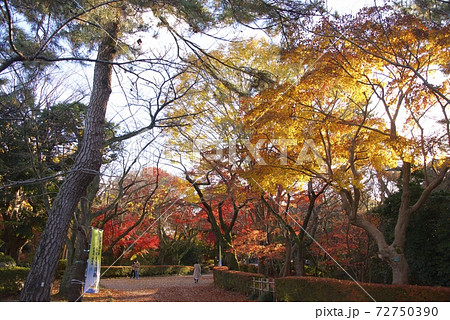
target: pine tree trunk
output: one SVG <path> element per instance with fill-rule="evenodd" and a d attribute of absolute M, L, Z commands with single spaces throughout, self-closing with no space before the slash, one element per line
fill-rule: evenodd
<path fill-rule="evenodd" d="M 98 174 L 102 161 L 105 114 L 107 105 L 111 92 L 111 83 L 112 65 L 101 61 L 113 61 L 116 56 L 116 47 L 119 27 L 118 23 L 114 23 L 108 29 L 109 33 L 100 44 L 94 71 L 93 87 L 86 117 L 85 129 L 82 144 L 73 166 L 60 188 L 49 216 L 21 295 L 21 301 L 50 301 L 51 286 L 54 280 L 57 266 L 70 223 L 77 205 L 93 178 Z"/>

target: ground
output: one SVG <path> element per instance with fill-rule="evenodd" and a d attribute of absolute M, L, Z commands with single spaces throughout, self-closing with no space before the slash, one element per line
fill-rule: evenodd
<path fill-rule="evenodd" d="M 207 274 L 200 278 L 199 283 L 194 283 L 193 276 L 176 276 L 154 277 L 146 277 L 138 279 L 121 278 L 109 279 L 101 279 L 100 284 L 101 288 L 99 294 L 88 294 L 82 299 L 85 301 L 112 301 L 116 302 L 125 301 L 183 302 L 234 302 L 249 301 L 246 296 L 236 292 L 228 291 L 218 288 L 213 283 L 213 274 Z"/>

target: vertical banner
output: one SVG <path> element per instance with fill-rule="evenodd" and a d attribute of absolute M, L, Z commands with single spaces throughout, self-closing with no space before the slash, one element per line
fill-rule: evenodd
<path fill-rule="evenodd" d="M 103 230 L 92 228 L 91 231 L 91 237 L 89 255 L 87 262 L 86 274 L 85 278 L 84 293 L 98 293 L 99 289 L 101 259 Z"/>

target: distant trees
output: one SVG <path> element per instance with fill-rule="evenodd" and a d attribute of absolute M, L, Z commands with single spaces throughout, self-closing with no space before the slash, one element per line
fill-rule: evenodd
<path fill-rule="evenodd" d="M 47 88 L 39 87 L 39 81 L 43 78 L 51 75 L 39 72 L 23 72 L 16 70 L 20 76 L 15 84 L 3 84 L 0 96 L 1 107 L 0 112 L 1 143 L 0 160 L 0 174 L 2 185 L 0 192 L 2 201 L 0 213 L 2 218 L 0 229 L 6 248 L 6 252 L 17 261 L 22 247 L 42 229 L 46 219 L 47 214 L 61 181 L 73 163 L 84 128 L 84 121 L 87 107 L 79 102 L 56 102 L 58 98 L 57 86 L 51 91 Z"/>

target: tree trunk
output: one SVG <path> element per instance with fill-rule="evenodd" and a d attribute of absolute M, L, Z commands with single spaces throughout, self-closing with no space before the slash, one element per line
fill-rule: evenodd
<path fill-rule="evenodd" d="M 111 83 L 112 65 L 101 61 L 113 61 L 117 53 L 116 47 L 119 27 L 118 23 L 114 23 L 108 28 L 108 33 L 100 44 L 94 70 L 93 88 L 86 117 L 85 129 L 82 144 L 73 166 L 60 188 L 49 216 L 21 295 L 21 301 L 50 301 L 51 286 L 54 280 L 58 260 L 60 256 L 70 223 L 77 205 L 93 178 L 98 174 L 102 162 L 105 114 L 107 105 L 111 92 Z"/>
<path fill-rule="evenodd" d="M 392 280 L 392 284 L 408 284 L 409 278 L 409 266 L 406 258 L 401 248 L 396 248 L 392 245 L 384 249 L 379 251 L 379 257 L 385 261 L 389 264 L 392 270 L 392 274 L 393 278 Z"/>
<path fill-rule="evenodd" d="M 5 254 L 10 256 L 14 259 L 16 263 L 19 263 L 19 256 L 22 250 L 22 249 L 28 241 L 27 239 L 19 237 L 12 236 L 11 235 L 6 243 L 5 241 Z"/>
<path fill-rule="evenodd" d="M 230 248 L 223 248 L 223 253 L 225 265 L 230 269 L 228 270 L 239 270 L 239 267 L 237 258 L 235 252 L 224 251 Z"/>
<path fill-rule="evenodd" d="M 404 254 L 404 248 L 406 241 L 406 233 L 411 215 L 417 211 L 424 203 L 430 195 L 433 190 L 441 184 L 447 173 L 448 169 L 448 163 L 444 164 L 434 180 L 430 182 L 422 192 L 418 200 L 411 206 L 410 201 L 411 163 L 407 162 L 403 162 L 402 173 L 402 190 L 401 201 L 396 224 L 394 231 L 394 240 L 391 245 L 387 245 L 384 235 L 375 225 L 358 215 L 359 198 L 360 190 L 354 186 L 354 195 L 348 190 L 341 190 L 340 194 L 344 210 L 349 217 L 350 223 L 365 230 L 376 242 L 378 249 L 378 254 L 381 259 L 388 262 L 392 270 L 393 279 L 392 284 L 408 284 L 409 268 L 408 263 Z"/>
<path fill-rule="evenodd" d="M 304 260 L 304 250 L 303 242 L 301 242 L 301 245 L 297 245 L 296 247 L 295 256 L 295 266 L 296 276 L 303 276 L 305 275 Z"/>
<path fill-rule="evenodd" d="M 400 254 L 396 256 L 398 260 L 399 261 L 391 261 L 390 265 L 392 269 L 392 273 L 393 277 L 392 284 L 408 284 L 409 282 L 409 266 L 407 260 L 404 255 L 405 254 Z"/>
<path fill-rule="evenodd" d="M 83 283 L 85 279 L 86 264 L 89 254 L 88 252 L 89 246 L 88 234 L 84 228 L 84 226 L 80 226 L 77 233 L 77 237 L 75 254 L 76 260 L 73 266 L 70 286 L 68 294 L 68 301 L 71 302 L 82 301 L 81 297 L 83 293 Z"/>
<path fill-rule="evenodd" d="M 285 277 L 289 275 L 290 273 L 291 266 L 292 252 L 292 245 L 289 236 L 287 236 L 286 243 L 285 262 L 279 273 L 279 277 Z"/>
<path fill-rule="evenodd" d="M 266 273 L 265 260 L 263 259 L 258 259 L 258 271 L 257 271 L 258 273 L 266 275 Z"/>
<path fill-rule="evenodd" d="M 75 246 L 77 231 L 75 227 L 73 227 L 71 233 L 73 234 L 70 238 L 66 240 L 67 254 L 67 264 L 62 278 L 60 282 L 59 293 L 60 295 L 67 296 L 70 286 L 72 277 L 72 273 L 73 265 L 75 258 Z"/>

